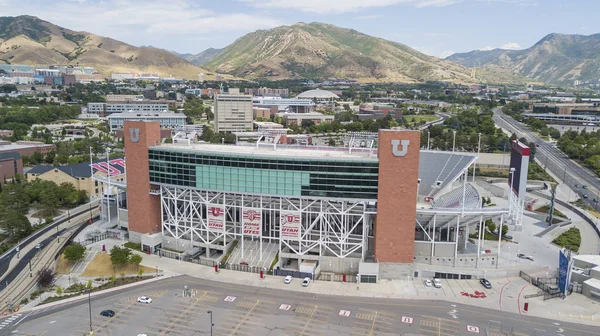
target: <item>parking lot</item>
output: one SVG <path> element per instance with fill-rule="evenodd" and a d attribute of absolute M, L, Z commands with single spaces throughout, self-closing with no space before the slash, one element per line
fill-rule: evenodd
<path fill-rule="evenodd" d="M 92 299 L 91 306 L 93 335 L 210 335 L 212 316 L 212 335 L 357 335 L 390 335 L 411 334 L 447 336 L 477 333 L 492 335 L 505 335 L 510 327 L 515 336 L 533 335 L 536 329 L 546 331 L 537 335 L 556 334 L 557 327 L 548 320 L 543 320 L 480 308 L 458 305 L 441 301 L 419 301 L 327 296 L 278 290 L 213 283 L 188 277 L 175 277 Z M 90 334 L 88 302 L 85 295 L 83 301 L 40 310 L 30 314 L 1 330 L 0 335 L 67 335 L 80 336 Z M 569 333 L 568 324 L 561 324 L 562 335 L 600 335 L 593 327 L 573 325 L 577 330 Z M 471 290 L 464 280 L 454 284 L 445 282 L 442 290 L 449 291 Z M 137 303 L 137 296 L 150 296 L 153 300 L 151 304 Z M 106 309 L 114 310 L 116 314 L 113 318 L 99 316 L 100 312 Z M 282 289 L 301 287 L 301 281 L 295 279 L 290 285 L 282 285 Z M 423 286 L 423 291 L 434 293 L 440 289 Z M 495 288 L 486 292 L 493 296 Z M 184 296 L 184 288 L 189 295 Z"/>

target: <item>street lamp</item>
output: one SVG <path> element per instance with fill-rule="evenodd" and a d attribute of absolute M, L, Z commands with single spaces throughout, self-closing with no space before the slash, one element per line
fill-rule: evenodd
<path fill-rule="evenodd" d="M 427 132 L 428 136 L 427 145 L 427 150 L 430 150 L 430 131 Z"/>
<path fill-rule="evenodd" d="M 456 136 L 456 132 L 454 129 L 453 134 L 453 145 L 452 152 L 455 152 L 455 146 Z"/>
<path fill-rule="evenodd" d="M 480 151 L 481 133 L 478 133 L 478 152 L 477 160 L 479 159 Z M 473 166 L 473 183 L 475 183 L 476 167 L 476 161 Z"/>
<path fill-rule="evenodd" d="M 88 289 L 88 299 L 89 313 L 89 317 L 90 335 L 94 334 L 93 333 L 92 324 L 92 319 L 91 302 L 91 289 Z"/>
<path fill-rule="evenodd" d="M 111 149 L 110 148 L 106 148 L 106 153 L 107 173 L 107 192 L 106 196 L 107 204 L 107 218 L 109 224 L 111 222 L 110 205 L 111 188 L 110 171 L 110 157 L 109 159 Z"/>
<path fill-rule="evenodd" d="M 213 315 L 211 310 L 207 311 L 208 314 L 210 314 L 210 335 L 212 336 L 213 334 L 213 325 L 214 327 L 213 320 Z"/>

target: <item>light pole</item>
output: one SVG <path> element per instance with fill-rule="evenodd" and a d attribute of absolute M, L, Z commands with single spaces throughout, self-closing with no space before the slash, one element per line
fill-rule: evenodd
<path fill-rule="evenodd" d="M 108 222 L 110 225 L 111 220 L 110 207 L 111 187 L 110 176 L 110 159 L 109 157 L 111 149 L 107 147 L 106 151 L 107 159 L 106 157 L 107 163 L 107 177 L 108 185 L 107 204 L 107 214 Z"/>
<path fill-rule="evenodd" d="M 453 145 L 452 152 L 455 152 L 455 146 L 456 136 L 456 132 L 454 129 L 453 134 Z"/>
<path fill-rule="evenodd" d="M 430 131 L 427 132 L 428 137 L 427 144 L 427 150 L 430 150 Z"/>
<path fill-rule="evenodd" d="M 510 191 L 509 198 L 509 213 L 513 214 L 511 210 L 513 206 L 512 203 L 512 202 L 514 195 L 514 189 L 513 185 L 514 179 L 514 173 L 516 169 L 513 167 L 511 167 L 510 170 L 509 174 L 510 176 L 510 188 L 509 193 Z"/>
<path fill-rule="evenodd" d="M 207 312 L 210 316 L 210 335 L 212 336 L 213 334 L 213 325 L 214 327 L 213 320 L 213 315 L 211 310 L 207 311 Z"/>
<path fill-rule="evenodd" d="M 480 147 L 481 137 L 481 133 L 478 133 L 478 152 L 477 160 L 478 160 L 480 153 Z M 473 183 L 475 183 L 476 167 L 476 163 L 474 163 L 473 168 Z"/>
<path fill-rule="evenodd" d="M 89 313 L 89 317 L 90 335 L 94 334 L 93 333 L 92 324 L 92 319 L 91 302 L 91 289 L 88 289 L 88 299 Z"/>

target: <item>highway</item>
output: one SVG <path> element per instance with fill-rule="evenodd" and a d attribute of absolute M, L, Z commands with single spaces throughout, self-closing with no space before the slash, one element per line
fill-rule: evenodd
<path fill-rule="evenodd" d="M 561 151 L 545 141 L 517 121 L 503 113 L 500 108 L 495 108 L 493 118 L 497 126 L 517 135 L 518 138 L 524 137 L 530 142 L 535 142 L 537 146 L 535 156 L 541 166 L 555 175 L 579 195 L 586 195 L 589 197 L 583 201 L 588 205 L 595 208 L 599 205 L 592 200 L 598 200 L 598 196 L 600 189 L 600 181 L 597 175 L 593 172 L 581 166 L 569 158 Z M 587 190 L 582 187 L 587 185 Z"/>

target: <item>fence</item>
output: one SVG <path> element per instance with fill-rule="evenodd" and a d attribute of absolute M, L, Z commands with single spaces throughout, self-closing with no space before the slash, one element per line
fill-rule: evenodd
<path fill-rule="evenodd" d="M 302 279 L 307 277 L 314 280 L 314 275 L 313 273 L 309 273 L 296 271 L 285 270 L 279 269 L 273 269 L 273 274 L 277 276 L 284 276 L 284 277 L 289 275 L 295 278 L 300 278 Z"/>
<path fill-rule="evenodd" d="M 318 280 L 325 281 L 340 282 L 344 282 L 344 276 L 343 274 L 339 274 L 326 272 L 321 272 L 321 273 L 318 278 Z M 346 279 L 346 282 L 350 283 L 354 283 L 357 282 L 357 276 L 353 275 L 345 275 Z"/>
<path fill-rule="evenodd" d="M 91 236 L 85 240 L 77 242 L 77 243 L 82 245 L 85 246 L 104 240 L 109 238 L 112 235 L 110 235 L 106 232 L 103 233 L 95 234 Z"/>
<path fill-rule="evenodd" d="M 184 261 L 192 263 L 194 263 L 206 266 L 213 267 L 218 263 L 217 261 L 209 259 L 184 257 Z"/>
<path fill-rule="evenodd" d="M 253 266 L 242 264 L 234 264 L 226 263 L 223 268 L 230 270 L 246 272 L 253 273 L 260 273 L 261 270 L 266 273 L 268 271 L 265 269 L 257 266 Z"/>
<path fill-rule="evenodd" d="M 543 299 L 546 300 L 558 297 L 564 298 L 564 294 L 560 292 L 560 291 L 556 286 L 558 282 L 558 278 L 535 278 L 529 275 L 522 271 L 521 270 L 519 274 L 521 278 L 522 278 L 535 286 L 539 288 L 543 291 Z M 540 296 L 542 295 L 533 294 L 536 296 Z"/>

